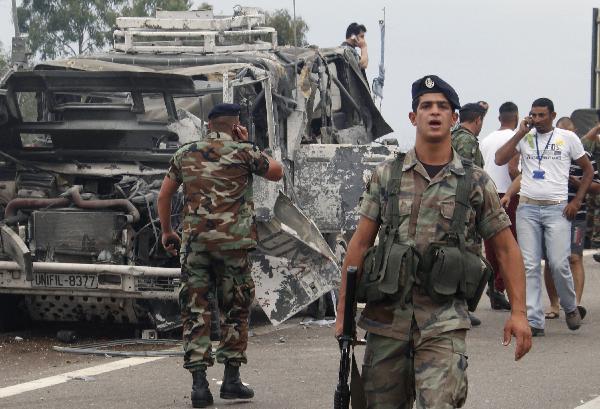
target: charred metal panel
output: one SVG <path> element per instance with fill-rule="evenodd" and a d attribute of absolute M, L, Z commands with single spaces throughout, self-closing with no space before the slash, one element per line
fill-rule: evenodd
<path fill-rule="evenodd" d="M 295 314 L 322 295 L 338 285 L 340 277 L 338 261 L 317 228 L 284 194 L 280 193 L 274 208 L 274 217 L 268 223 L 258 222 L 259 239 L 258 250 L 251 255 L 251 272 L 256 285 L 256 300 L 273 324 L 277 325 Z"/>
<path fill-rule="evenodd" d="M 279 196 L 279 191 L 284 189 L 284 181 L 283 179 L 277 182 L 269 181 L 261 177 L 254 177 L 253 182 L 253 189 L 256 219 L 256 220 L 266 222 L 270 221 L 273 216 L 273 211 Z M 279 150 L 273 151 L 271 156 L 275 159 L 281 161 L 281 154 Z"/>
<path fill-rule="evenodd" d="M 351 230 L 355 229 L 358 219 L 357 209 L 360 197 L 371 174 L 372 169 L 379 163 L 393 155 L 390 147 L 381 145 L 359 145 L 304 144 L 297 151 L 294 171 L 295 189 L 299 207 L 308 214 L 322 232 L 331 232 Z"/>

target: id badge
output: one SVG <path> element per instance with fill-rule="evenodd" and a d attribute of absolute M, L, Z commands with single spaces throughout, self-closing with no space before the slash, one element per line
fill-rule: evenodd
<path fill-rule="evenodd" d="M 543 170 L 533 170 L 533 179 L 545 179 L 545 171 Z"/>

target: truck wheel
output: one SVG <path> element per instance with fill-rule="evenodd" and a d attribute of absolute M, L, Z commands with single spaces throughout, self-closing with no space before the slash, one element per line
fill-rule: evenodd
<path fill-rule="evenodd" d="M 17 295 L 7 294 L 0 294 L 0 332 L 9 332 L 22 326 L 23 322 L 24 313 L 19 307 L 22 297 Z"/>

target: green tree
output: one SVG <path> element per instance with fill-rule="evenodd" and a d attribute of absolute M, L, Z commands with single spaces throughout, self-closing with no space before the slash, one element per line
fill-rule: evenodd
<path fill-rule="evenodd" d="M 2 42 L 0 42 L 0 75 L 1 77 L 8 68 L 9 64 L 9 59 L 7 54 L 5 50 L 4 49 Z"/>
<path fill-rule="evenodd" d="M 188 0 L 133 0 L 131 4 L 123 9 L 122 15 L 136 17 L 149 16 L 154 15 L 156 9 L 172 11 L 182 11 L 191 9 L 192 5 L 192 1 Z"/>
<path fill-rule="evenodd" d="M 42 59 L 51 59 L 61 56 L 72 56 L 94 51 L 102 48 L 111 42 L 113 29 L 117 15 L 122 6 L 127 3 L 127 0 L 55 0 L 51 1 L 33 0 L 23 0 L 22 6 L 18 8 L 19 23 L 21 31 L 28 33 L 31 51 Z"/>
<path fill-rule="evenodd" d="M 278 9 L 271 12 L 266 12 L 266 26 L 275 28 L 277 31 L 279 45 L 294 45 L 294 23 L 292 17 L 287 9 Z M 295 27 L 296 29 L 296 41 L 298 46 L 303 46 L 308 45 L 306 38 L 306 35 L 309 29 L 307 23 L 300 17 L 296 17 Z"/>

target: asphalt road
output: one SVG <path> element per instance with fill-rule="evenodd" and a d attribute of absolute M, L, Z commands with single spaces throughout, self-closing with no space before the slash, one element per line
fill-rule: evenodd
<path fill-rule="evenodd" d="M 468 340 L 469 368 L 469 396 L 465 407 L 471 409 L 500 409 L 513 408 L 542 409 L 572 409 L 600 396 L 600 295 L 600 265 L 585 256 L 587 277 L 584 304 L 589 312 L 580 331 L 572 332 L 567 329 L 562 312 L 559 320 L 548 321 L 545 338 L 535 338 L 533 350 L 520 362 L 513 361 L 514 348 L 501 346 L 502 326 L 507 313 L 491 311 L 485 298 L 477 314 L 483 321 L 482 326 L 471 331 Z M 60 354 L 50 349 L 57 342 L 36 332 L 0 335 L 0 409 L 43 408 L 70 409 L 91 407 L 106 408 L 191 408 L 189 397 L 191 377 L 181 366 L 181 358 L 164 358 L 144 363 L 113 358 Z M 223 401 L 218 398 L 218 382 L 222 375 L 222 367 L 211 368 L 208 373 L 217 408 L 271 409 L 292 408 L 331 408 L 333 392 L 337 380 L 338 350 L 331 328 L 315 326 L 305 327 L 295 320 L 277 329 L 267 326 L 257 328 L 248 350 L 250 365 L 242 367 L 242 378 L 255 389 L 256 397 L 250 402 Z M 58 375 L 87 368 L 88 372 L 71 374 L 61 379 Z M 137 364 L 128 368 L 111 370 L 110 365 L 124 365 Z M 600 408 L 600 404 L 590 403 L 585 409 Z M 362 357 L 363 350 L 360 346 L 356 352 Z M 86 375 L 90 371 L 103 372 L 108 372 Z M 23 341 L 14 341 L 21 334 Z M 27 383 L 42 379 L 38 384 Z M 57 382 L 54 386 L 42 386 Z"/>

